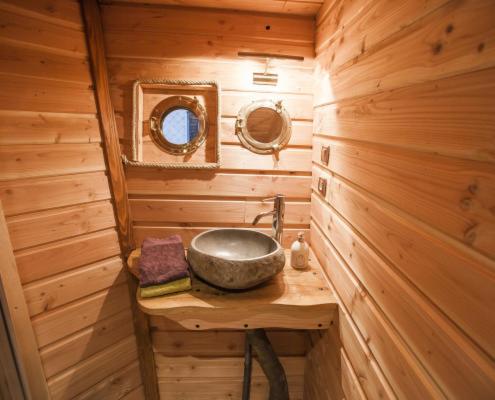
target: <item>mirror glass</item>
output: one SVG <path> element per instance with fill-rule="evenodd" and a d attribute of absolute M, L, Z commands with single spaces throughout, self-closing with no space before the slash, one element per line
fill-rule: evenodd
<path fill-rule="evenodd" d="M 282 129 L 283 123 L 281 115 L 271 108 L 265 107 L 259 107 L 250 113 L 247 119 L 246 125 L 250 136 L 255 140 L 262 143 L 270 143 L 277 139 Z"/>
<path fill-rule="evenodd" d="M 291 120 L 287 111 L 283 106 L 281 100 L 275 101 L 268 99 L 253 101 L 245 105 L 239 110 L 236 121 L 235 132 L 239 140 L 243 146 L 253 152 L 260 154 L 267 154 L 278 153 L 288 144 L 291 134 Z"/>
<path fill-rule="evenodd" d="M 170 143 L 178 145 L 183 145 L 193 141 L 196 137 L 200 129 L 198 118 L 192 111 L 186 108 L 177 108 L 166 114 L 162 121 L 162 127 L 161 131 L 164 138 Z"/>

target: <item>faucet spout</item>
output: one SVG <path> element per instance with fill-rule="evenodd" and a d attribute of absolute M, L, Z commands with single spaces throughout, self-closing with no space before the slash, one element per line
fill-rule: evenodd
<path fill-rule="evenodd" d="M 275 210 L 271 210 L 273 211 L 264 212 L 257 215 L 254 219 L 252 223 L 253 226 L 257 224 L 261 219 L 262 218 L 271 215 L 275 215 Z"/>

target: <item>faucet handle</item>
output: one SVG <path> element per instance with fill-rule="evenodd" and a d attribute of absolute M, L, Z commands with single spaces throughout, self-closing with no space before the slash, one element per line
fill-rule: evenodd
<path fill-rule="evenodd" d="M 285 197 L 285 196 L 281 194 L 277 194 L 277 195 L 273 197 L 267 198 L 260 200 L 263 202 L 273 201 L 277 199 L 277 198 L 281 198 Z"/>

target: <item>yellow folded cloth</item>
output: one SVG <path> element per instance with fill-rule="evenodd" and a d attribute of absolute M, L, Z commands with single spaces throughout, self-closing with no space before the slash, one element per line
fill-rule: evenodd
<path fill-rule="evenodd" d="M 140 287 L 140 294 L 142 298 L 159 296 L 163 295 L 182 291 L 186 291 L 191 289 L 191 281 L 190 277 L 186 277 L 159 285 L 155 285 L 146 287 Z"/>

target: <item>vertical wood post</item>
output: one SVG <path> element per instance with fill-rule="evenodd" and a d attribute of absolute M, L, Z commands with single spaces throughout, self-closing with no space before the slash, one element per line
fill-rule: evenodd
<path fill-rule="evenodd" d="M 23 386 L 24 398 L 35 400 L 48 400 L 50 397 L 36 339 L 31 322 L 21 282 L 19 276 L 7 226 L 4 216 L 2 207 L 0 202 L 0 291 L 1 301 L 4 306 L 4 316 L 12 334 L 11 340 Z M 0 357 L 6 357 L 1 353 Z"/>
<path fill-rule="evenodd" d="M 85 32 L 89 52 L 92 74 L 96 97 L 98 113 L 105 151 L 106 160 L 110 178 L 113 197 L 115 203 L 120 243 L 123 256 L 125 261 L 132 248 L 132 233 L 130 209 L 128 201 L 127 188 L 121 157 L 118 132 L 113 108 L 111 101 L 104 45 L 104 39 L 99 7 L 96 0 L 81 0 L 82 8 L 85 24 Z M 128 273 L 128 284 L 134 320 L 134 324 L 139 356 L 141 373 L 146 399 L 151 400 L 158 400 L 159 396 L 153 351 L 149 329 L 148 317 L 137 307 L 136 296 L 137 285 L 132 276 Z"/>

